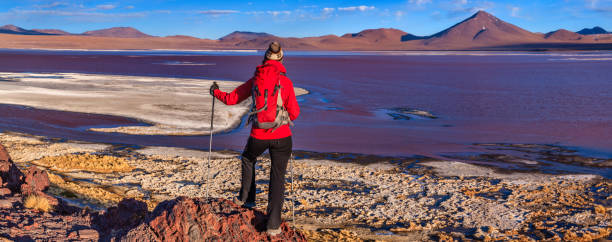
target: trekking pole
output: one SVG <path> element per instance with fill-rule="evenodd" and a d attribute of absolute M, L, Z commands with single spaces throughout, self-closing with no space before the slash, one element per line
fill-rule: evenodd
<path fill-rule="evenodd" d="M 294 213 L 295 201 L 294 181 L 293 170 L 293 164 L 294 162 L 293 153 L 291 153 L 290 160 L 290 168 L 291 186 L 291 193 L 290 195 L 292 203 L 291 202 L 292 221 L 294 230 L 295 228 L 295 223 L 296 225 L 295 218 L 295 211 Z"/>
<path fill-rule="evenodd" d="M 295 204 L 297 197 L 296 198 L 295 186 L 293 170 L 293 166 L 295 161 L 293 153 L 293 149 L 290 156 L 290 161 L 289 165 L 291 182 L 291 188 L 290 192 L 291 202 L 292 224 L 293 230 L 296 231 L 296 227 L 297 223 L 295 217 Z M 292 138 L 296 138 L 294 133 Z M 296 235 L 294 232 L 294 236 Z"/>
<path fill-rule="evenodd" d="M 209 144 L 209 150 L 207 166 L 205 183 L 206 181 L 205 195 L 208 199 L 209 181 L 209 174 L 211 159 L 212 148 L 213 128 L 215 100 L 216 99 L 213 95 L 212 98 L 212 102 L 211 119 L 210 132 L 209 137 L 210 135 Z"/>

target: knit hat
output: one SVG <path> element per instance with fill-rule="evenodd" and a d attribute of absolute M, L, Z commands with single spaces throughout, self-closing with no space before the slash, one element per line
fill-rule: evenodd
<path fill-rule="evenodd" d="M 265 54 L 266 59 L 271 60 L 281 61 L 283 58 L 283 52 L 280 43 L 279 43 L 275 41 L 271 43 Z"/>

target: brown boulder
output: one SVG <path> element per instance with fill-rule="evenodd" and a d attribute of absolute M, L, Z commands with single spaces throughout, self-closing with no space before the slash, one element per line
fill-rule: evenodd
<path fill-rule="evenodd" d="M 26 172 L 23 184 L 21 184 L 21 193 L 25 195 L 32 194 L 40 194 L 45 192 L 49 186 L 50 182 L 49 181 L 49 176 L 46 171 L 41 170 L 34 166 L 30 166 Z"/>
<path fill-rule="evenodd" d="M 8 188 L 14 193 L 18 192 L 21 184 L 22 184 L 23 174 L 17 167 L 13 162 L 9 154 L 4 147 L 0 143 L 0 187 Z"/>
<path fill-rule="evenodd" d="M 34 166 L 30 166 L 26 171 L 24 176 L 23 181 L 20 187 L 21 193 L 25 199 L 29 195 L 36 195 L 45 198 L 49 203 L 52 207 L 58 211 L 63 212 L 68 211 L 62 207 L 66 204 L 62 204 L 62 201 L 52 196 L 45 193 L 45 191 L 50 187 L 50 181 L 47 172 L 38 168 Z"/>
<path fill-rule="evenodd" d="M 160 203 L 151 214 L 149 214 L 144 222 L 121 238 L 122 241 L 240 241 L 305 241 L 304 236 L 290 228 L 286 222 L 281 224 L 282 233 L 270 239 L 265 230 L 265 224 L 266 220 L 264 214 L 255 210 L 243 208 L 225 199 L 177 197 L 178 198 Z"/>
<path fill-rule="evenodd" d="M 40 194 L 45 192 L 48 188 L 50 184 L 49 178 L 47 172 L 40 169 L 34 166 L 30 166 L 27 170 L 25 174 L 24 182 L 21 186 L 21 190 L 22 194 L 26 195 L 31 194 Z"/>

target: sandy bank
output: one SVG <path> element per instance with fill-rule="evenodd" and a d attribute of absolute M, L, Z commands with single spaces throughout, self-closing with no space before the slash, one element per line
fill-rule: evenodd
<path fill-rule="evenodd" d="M 86 74 L 68 73 L 0 73 L 0 103 L 30 106 L 38 108 L 77 112 L 113 115 L 133 118 L 144 122 L 143 126 L 99 127 L 94 127 L 89 130 L 100 132 L 115 132 L 142 135 L 204 135 L 209 133 L 212 97 L 208 94 L 208 90 L 213 80 L 132 76 Z M 250 99 L 238 105 L 228 106 L 217 101 L 215 108 L 215 132 L 225 131 L 237 127 L 250 105 Z M 230 91 L 242 83 L 231 81 L 217 81 L 222 90 Z M 307 94 L 306 90 L 296 87 L 296 95 Z"/>
<path fill-rule="evenodd" d="M 295 201 L 296 226 L 304 231 L 310 239 L 339 238 L 401 240 L 438 240 L 442 238 L 467 239 L 548 239 L 609 238 L 612 228 L 612 201 L 610 181 L 594 175 L 547 175 L 528 173 L 503 174 L 489 168 L 451 161 L 409 161 L 399 164 L 384 162 L 363 162 L 351 163 L 321 159 L 300 159 L 293 162 L 294 187 L 288 186 L 288 197 L 283 216 L 291 221 L 291 200 Z M 204 197 L 207 185 L 213 197 L 234 198 L 240 184 L 240 161 L 236 152 L 214 152 L 210 170 L 207 170 L 206 152 L 179 148 L 153 147 L 138 149 L 90 144 L 56 142 L 37 137 L 29 137 L 19 134 L 2 134 L 0 140 L 10 152 L 20 166 L 32 165 L 32 161 L 24 158 L 57 157 L 46 166 L 57 164 L 58 168 L 49 167 L 52 179 L 52 192 L 61 197 L 95 207 L 108 207 L 125 196 L 146 201 L 150 208 L 160 201 L 182 196 Z M 114 156 L 126 161 L 131 169 L 123 172 L 104 173 L 85 169 L 67 171 L 60 160 L 68 155 L 85 157 L 98 156 Z M 258 188 L 257 208 L 265 211 L 270 160 L 262 157 L 256 171 Z M 90 159 L 95 163 L 101 159 Z"/>

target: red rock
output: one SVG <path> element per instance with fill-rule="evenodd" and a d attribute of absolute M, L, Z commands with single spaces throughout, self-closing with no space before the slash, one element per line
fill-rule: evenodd
<path fill-rule="evenodd" d="M 133 199 L 123 199 L 117 206 L 109 208 L 102 214 L 100 214 L 94 218 L 93 223 L 105 234 L 119 234 L 127 232 L 130 229 L 135 227 L 143 221 L 148 212 L 146 203 Z"/>
<path fill-rule="evenodd" d="M 67 236 L 67 238 L 71 239 L 75 239 L 78 238 L 78 234 L 77 231 L 74 231 L 70 232 Z"/>
<path fill-rule="evenodd" d="M 8 200 L 0 200 L 0 209 L 9 209 L 13 207 L 13 202 L 12 202 Z"/>
<path fill-rule="evenodd" d="M 23 174 L 17 167 L 13 162 L 5 148 L 0 143 L 0 177 L 2 181 L 3 186 L 7 188 L 14 192 L 18 192 L 21 184 L 22 184 Z M 6 183 L 6 185 L 3 184 Z"/>
<path fill-rule="evenodd" d="M 0 144 L 0 161 L 7 161 L 11 160 L 9 153 L 7 152 L 3 145 Z"/>
<path fill-rule="evenodd" d="M 61 203 L 61 201 L 57 198 L 53 196 L 49 195 L 45 193 L 39 192 L 38 195 L 46 198 L 51 206 L 55 208 L 53 209 L 57 209 L 57 208 Z M 62 209 L 61 211 L 63 211 Z"/>
<path fill-rule="evenodd" d="M 59 223 L 54 221 L 46 221 L 45 224 L 46 227 L 51 228 L 59 228 L 63 226 Z"/>
<path fill-rule="evenodd" d="M 78 238 L 81 239 L 87 239 L 96 240 L 99 238 L 99 234 L 98 231 L 91 229 L 84 229 L 78 231 Z"/>
<path fill-rule="evenodd" d="M 10 195 L 11 193 L 10 189 L 6 188 L 0 188 L 0 196 Z"/>
<path fill-rule="evenodd" d="M 159 204 L 152 213 L 148 215 L 145 221 L 137 227 L 129 231 L 122 239 L 129 241 L 135 240 L 152 241 L 202 241 L 206 240 L 225 241 L 269 241 L 273 239 L 283 241 L 305 241 L 305 236 L 291 229 L 284 221 L 281 226 L 282 233 L 272 239 L 265 232 L 265 218 L 264 214 L 255 210 L 240 207 L 235 204 L 224 199 L 213 199 L 180 197 Z"/>
<path fill-rule="evenodd" d="M 31 166 L 26 170 L 24 182 L 21 186 L 21 190 L 22 194 L 38 194 L 47 190 L 50 184 L 50 182 L 46 171 L 41 170 L 35 166 Z"/>

